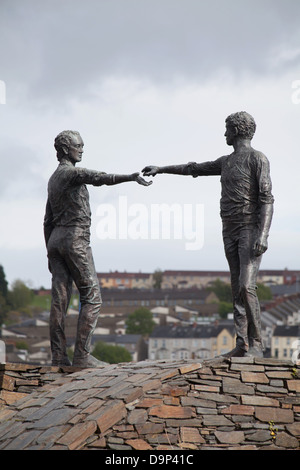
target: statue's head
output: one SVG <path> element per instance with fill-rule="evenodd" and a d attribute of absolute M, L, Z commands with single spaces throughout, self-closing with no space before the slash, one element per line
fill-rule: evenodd
<path fill-rule="evenodd" d="M 77 144 L 78 146 L 82 140 L 80 135 L 79 132 L 70 130 L 65 130 L 58 134 L 54 142 L 54 146 L 56 150 L 57 154 L 57 158 L 60 162 L 62 158 L 68 158 L 69 152 L 72 147 Z"/>
<path fill-rule="evenodd" d="M 252 116 L 246 112 L 242 111 L 242 112 L 233 113 L 226 118 L 226 125 L 227 131 L 229 130 L 234 131 L 234 134 L 236 137 L 239 136 L 243 138 L 251 140 L 255 134 L 256 128 L 256 124 Z M 229 145 L 232 145 L 229 143 L 228 141 Z"/>

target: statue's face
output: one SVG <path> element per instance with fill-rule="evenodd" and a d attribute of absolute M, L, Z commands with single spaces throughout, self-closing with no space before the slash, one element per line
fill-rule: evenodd
<path fill-rule="evenodd" d="M 68 150 L 68 156 L 70 161 L 75 164 L 76 163 L 81 161 L 82 160 L 83 148 L 84 144 L 82 139 L 80 135 L 73 135 L 71 139 L 71 143 Z"/>
<path fill-rule="evenodd" d="M 226 130 L 225 135 L 227 144 L 229 145 L 233 145 L 234 141 L 235 138 L 237 134 L 236 129 L 235 127 L 229 124 L 226 124 Z"/>

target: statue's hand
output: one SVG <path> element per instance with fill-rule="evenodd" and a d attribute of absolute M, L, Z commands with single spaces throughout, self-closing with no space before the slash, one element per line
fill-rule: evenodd
<path fill-rule="evenodd" d="M 268 247 L 268 245 L 267 238 L 263 236 L 260 236 L 256 241 L 253 248 L 254 248 L 254 253 L 257 258 L 267 251 Z"/>
<path fill-rule="evenodd" d="M 159 167 L 155 166 L 147 166 L 142 170 L 143 176 L 154 176 L 158 173 Z"/>
<path fill-rule="evenodd" d="M 132 173 L 133 180 L 137 182 L 139 184 L 144 186 L 148 186 L 152 184 L 154 182 L 150 181 L 148 182 L 141 177 L 138 172 L 133 174 Z"/>

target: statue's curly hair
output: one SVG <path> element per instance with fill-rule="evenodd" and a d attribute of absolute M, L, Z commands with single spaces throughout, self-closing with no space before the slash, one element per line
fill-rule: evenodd
<path fill-rule="evenodd" d="M 256 124 L 253 117 L 251 115 L 244 111 L 240 112 L 234 113 L 228 116 L 225 121 L 228 125 L 235 127 L 238 131 L 238 135 L 239 135 L 246 138 L 252 139 L 255 133 L 256 129 Z"/>
<path fill-rule="evenodd" d="M 62 148 L 64 146 L 70 147 L 71 141 L 72 136 L 76 135 L 80 135 L 78 131 L 66 130 L 61 132 L 56 136 L 54 143 L 54 146 L 57 152 L 57 158 L 60 162 L 61 159 L 64 155 Z"/>

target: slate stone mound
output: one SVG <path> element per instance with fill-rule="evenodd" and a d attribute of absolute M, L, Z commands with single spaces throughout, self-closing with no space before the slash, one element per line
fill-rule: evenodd
<path fill-rule="evenodd" d="M 238 358 L 221 358 L 199 363 L 192 361 L 148 361 L 110 365 L 95 369 L 61 368 L 14 364 L 0 365 L 0 450 L 113 450 L 118 451 L 137 450 L 188 450 L 192 451 L 208 449 L 251 450 L 263 449 L 300 450 L 300 368 L 291 362 L 268 359 Z"/>

